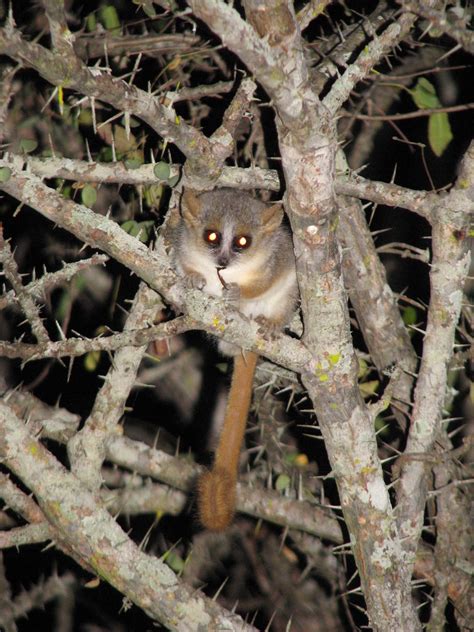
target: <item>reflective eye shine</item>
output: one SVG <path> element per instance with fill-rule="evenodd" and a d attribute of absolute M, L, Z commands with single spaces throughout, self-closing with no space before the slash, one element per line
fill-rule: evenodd
<path fill-rule="evenodd" d="M 221 236 L 219 232 L 211 229 L 208 229 L 204 231 L 203 237 L 205 242 L 209 245 L 213 246 L 217 246 L 220 244 L 221 240 Z"/>
<path fill-rule="evenodd" d="M 240 236 L 236 236 L 233 241 L 233 248 L 237 250 L 243 250 L 249 247 L 251 243 L 251 236 L 241 235 Z"/>

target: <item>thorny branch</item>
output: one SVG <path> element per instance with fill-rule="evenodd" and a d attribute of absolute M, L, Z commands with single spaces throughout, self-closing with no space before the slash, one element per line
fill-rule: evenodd
<path fill-rule="evenodd" d="M 474 186 L 474 143 L 471 144 L 463 159 L 461 171 L 455 186 L 449 194 L 450 199 L 446 205 L 441 201 L 433 210 L 434 219 L 432 237 L 433 254 L 430 274 L 431 294 L 422 358 L 414 398 L 414 405 L 406 451 L 410 454 L 429 454 L 439 433 L 446 387 L 448 366 L 452 356 L 455 330 L 460 315 L 464 286 L 470 263 L 469 241 L 467 237 L 471 218 L 474 212 L 474 204 L 471 197 Z M 402 467 L 398 491 L 398 519 L 405 549 L 413 554 L 417 545 L 422 525 L 427 483 L 425 465 L 415 458 L 407 460 Z"/>
<path fill-rule="evenodd" d="M 171 336 L 186 332 L 196 326 L 185 317 L 179 317 L 174 320 L 159 324 L 112 334 L 105 337 L 97 337 L 90 339 L 75 337 L 66 340 L 52 341 L 42 344 L 31 344 L 19 342 L 0 342 L 0 351 L 2 356 L 10 358 L 20 358 L 24 360 L 32 360 L 49 357 L 80 356 L 92 351 L 115 351 L 127 346 L 134 347 L 139 347 L 156 340 L 165 339 Z"/>
<path fill-rule="evenodd" d="M 82 270 L 86 269 L 91 266 L 104 264 L 109 259 L 105 255 L 97 254 L 89 258 L 76 262 L 65 264 L 62 269 L 52 273 L 45 272 L 39 279 L 32 281 L 25 286 L 23 291 L 28 294 L 36 301 L 41 300 L 45 296 L 48 291 L 70 280 Z M 4 309 L 8 306 L 12 307 L 19 301 L 13 289 L 4 293 L 0 298 L 0 309 Z"/>
<path fill-rule="evenodd" d="M 64 178 L 78 181 L 141 185 L 157 184 L 153 163 L 131 170 L 123 163 L 94 163 L 77 159 L 4 156 L 0 188 L 92 247 L 100 249 L 144 280 L 122 332 L 92 339 L 50 340 L 37 304 L 45 290 L 70 279 L 80 268 L 106 261 L 100 254 L 24 285 L 14 257 L 2 234 L 1 259 L 11 290 L 0 299 L 0 307 L 18 306 L 26 316 L 38 342 L 0 342 L 2 356 L 26 360 L 80 355 L 92 350 L 118 350 L 83 429 L 60 435 L 60 441 L 68 441 L 72 472 L 61 466 L 32 434 L 7 402 L 1 404 L 0 451 L 4 463 L 36 496 L 39 506 L 2 474 L 0 496 L 30 524 L 2 533 L 0 547 L 53 539 L 80 563 L 95 570 L 156 619 L 175 630 L 203 624 L 208 629 L 255 629 L 207 598 L 192 592 L 163 563 L 140 552 L 106 511 L 155 510 L 154 500 L 172 514 L 183 507 L 198 469 L 186 461 L 118 435 L 118 425 L 148 342 L 198 328 L 253 350 L 301 376 L 314 405 L 329 456 L 373 629 L 420 629 L 411 598 L 411 574 L 423 575 L 414 554 L 423 550 L 420 540 L 435 442 L 442 438 L 441 421 L 449 366 L 470 258 L 467 238 L 473 207 L 473 145 L 466 153 L 456 185 L 447 193 L 426 192 L 362 178 L 343 169 L 342 176 L 335 173 L 337 147 L 336 120 L 356 87 L 413 32 L 419 14 L 472 53 L 472 37 L 461 22 L 449 21 L 437 2 L 401 2 L 402 12 L 394 16 L 382 2 L 363 28 L 342 39 L 345 46 L 322 62 L 317 80 L 301 32 L 332 3 L 308 3 L 296 17 L 291 2 L 244 0 L 245 19 L 229 4 L 216 0 L 189 1 L 190 8 L 253 73 L 272 101 L 286 190 L 285 205 L 293 229 L 304 329 L 302 340 L 282 334 L 269 336 L 257 323 L 249 322 L 223 302 L 182 287 L 160 240 L 153 251 L 120 229 L 115 222 L 61 196 L 39 178 Z M 276 171 L 225 166 L 235 149 L 238 126 L 245 119 L 257 85 L 249 78 L 242 80 L 217 130 L 208 137 L 177 114 L 172 104 L 229 90 L 229 81 L 153 94 L 100 69 L 87 67 L 77 56 L 112 54 L 114 45 L 123 51 L 124 41 L 103 37 L 86 44 L 69 30 L 63 4 L 44 0 L 53 49 L 29 41 L 10 23 L 0 31 L 0 51 L 25 67 L 32 68 L 54 86 L 88 96 L 95 117 L 95 99 L 142 120 L 187 157 L 186 166 L 170 165 L 170 176 L 182 174 L 181 184 L 194 187 L 225 186 L 279 190 L 280 179 Z M 432 229 L 431 293 L 419 375 L 416 357 L 365 220 L 359 199 L 409 210 L 428 221 Z M 339 543 L 342 534 L 336 520 L 314 504 L 240 484 L 238 506 L 241 511 Z M 408 442 L 395 470 L 400 472 L 394 509 L 386 487 L 373 426 L 375 414 L 383 410 L 389 393 L 401 427 L 409 417 Z M 374 406 L 367 406 L 360 395 L 342 272 L 371 358 L 380 374 L 395 365 L 397 377 Z M 436 587 L 432 625 L 443 626 L 446 601 L 465 580 L 452 570 L 447 584 L 441 571 L 446 562 L 450 506 L 460 513 L 455 495 L 445 491 L 438 503 L 438 540 L 428 581 Z M 171 499 L 169 489 L 157 484 L 107 493 L 101 488 L 104 459 L 178 489 Z M 154 315 L 162 304 L 155 291 L 184 315 L 155 326 Z M 1 96 L 0 119 L 5 119 L 13 88 L 7 81 Z M 173 41 L 186 48 L 201 43 L 200 38 L 178 33 Z M 437 487 L 450 482 L 435 465 Z M 329 80 L 322 101 L 315 87 Z M 8 611 L 7 625 L 18 615 Z M 86 521 L 89 514 L 97 521 L 93 527 Z M 49 436 L 46 424 L 40 436 Z"/>
<path fill-rule="evenodd" d="M 28 170 L 40 177 L 58 177 L 86 182 L 118 183 L 139 185 L 156 184 L 157 178 L 153 171 L 153 165 L 147 164 L 132 170 L 128 169 L 123 163 L 103 164 L 67 159 L 41 159 L 33 158 L 22 158 Z M 413 211 L 429 221 L 430 217 L 429 213 L 436 199 L 436 193 L 413 190 L 391 183 L 368 180 L 358 175 L 349 173 L 336 176 L 335 189 L 338 194 L 367 199 L 373 202 L 390 206 L 403 208 Z M 278 191 L 281 185 L 277 171 L 254 167 L 248 168 L 224 167 L 215 184 L 219 187 L 229 187 L 241 189 L 260 189 Z M 197 187 L 199 180 L 191 175 L 183 175 L 181 183 L 192 188 Z M 179 166 L 170 165 L 170 178 L 179 174 Z"/>
<path fill-rule="evenodd" d="M 122 417 L 127 399 L 135 382 L 138 369 L 146 349 L 146 343 L 139 347 L 123 347 L 115 354 L 113 366 L 109 370 L 102 386 L 95 399 L 93 408 L 83 427 L 68 443 L 68 451 L 72 471 L 92 489 L 99 489 L 102 482 L 100 472 L 106 453 L 105 445 L 108 438 L 116 432 L 118 423 Z M 162 300 L 143 282 L 138 291 L 124 327 L 124 331 L 129 331 L 154 322 L 157 311 L 163 308 Z"/>
<path fill-rule="evenodd" d="M 151 126 L 161 136 L 181 149 L 185 155 L 201 154 L 202 159 L 212 159 L 212 147 L 210 141 L 194 128 L 188 125 L 184 121 L 176 122 L 177 118 L 173 110 L 162 105 L 158 98 L 106 73 L 85 66 L 75 55 L 67 54 L 58 55 L 40 45 L 24 40 L 16 30 L 0 29 L 0 53 L 6 54 L 36 70 L 48 81 L 57 86 L 66 86 L 88 96 L 92 100 L 96 98 L 104 100 L 120 110 L 127 112 L 133 111 L 135 116 L 139 116 Z"/>
<path fill-rule="evenodd" d="M 469 23 L 472 18 L 472 8 L 468 4 L 464 7 L 454 7 L 448 11 L 443 11 L 434 6 L 430 2 L 424 1 L 415 2 L 407 0 L 397 0 L 401 6 L 403 11 L 412 13 L 426 18 L 432 28 L 447 34 L 463 47 L 467 51 L 474 54 L 474 33 L 469 30 Z M 456 15 L 459 11 L 462 15 Z"/>
<path fill-rule="evenodd" d="M 241 625 L 241 630 L 252 630 L 254 626 L 246 625 L 238 617 L 225 612 L 214 601 L 195 594 L 181 583 L 171 569 L 161 561 L 145 554 L 131 541 L 108 513 L 98 498 L 85 488 L 79 479 L 61 465 L 43 446 L 40 442 L 29 435 L 23 424 L 3 402 L 0 406 L 0 456 L 6 466 L 19 476 L 38 498 L 41 506 L 49 521 L 83 562 L 94 569 L 98 575 L 106 577 L 109 582 L 152 616 L 157 618 L 173 630 L 183 630 L 188 615 L 182 609 L 184 603 L 193 609 L 193 618 L 212 631 L 227 626 Z M 68 534 L 71 530 L 76 535 L 69 542 Z M 87 518 L 91 515 L 95 516 L 93 522 Z"/>
<path fill-rule="evenodd" d="M 32 330 L 39 342 L 44 344 L 49 342 L 49 335 L 41 319 L 38 308 L 29 292 L 25 291 L 12 253 L 8 242 L 4 239 L 2 227 L 0 225 L 0 259 L 6 279 L 8 280 L 23 311 L 31 325 Z"/>

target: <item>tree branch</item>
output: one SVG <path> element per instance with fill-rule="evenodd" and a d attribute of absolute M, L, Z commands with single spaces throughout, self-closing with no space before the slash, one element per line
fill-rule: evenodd
<path fill-rule="evenodd" d="M 333 181 L 337 146 L 334 114 L 356 82 L 384 53 L 404 35 L 399 24 L 389 29 L 381 47 L 373 43 L 364 65 L 361 58 L 353 73 L 349 67 L 328 102 L 329 108 L 320 106 L 319 100 L 306 78 L 306 65 L 300 56 L 286 56 L 287 41 L 296 50 L 304 49 L 297 28 L 290 29 L 284 19 L 281 27 L 287 37 L 275 27 L 270 10 L 261 23 L 260 37 L 273 37 L 272 59 L 280 59 L 284 81 L 269 81 L 267 75 L 271 62 L 260 68 L 250 66 L 272 98 L 277 112 L 276 121 L 287 190 L 286 206 L 292 227 L 304 325 L 304 343 L 318 361 L 314 372 L 303 370 L 302 379 L 312 400 L 338 486 L 344 518 L 354 540 L 353 548 L 372 625 L 378 629 L 393 629 L 401 626 L 407 631 L 418 629 L 418 622 L 411 601 L 410 577 L 400 579 L 400 571 L 404 564 L 404 556 L 377 452 L 372 416 L 362 400 L 357 383 L 357 372 L 350 332 L 348 311 L 342 277 L 339 249 L 335 234 L 337 220 Z M 223 4 L 207 1 L 189 4 L 246 64 L 250 49 L 245 42 L 235 43 L 232 38 L 231 24 L 237 20 Z M 284 82 L 287 93 L 284 97 L 278 91 Z M 285 2 L 286 16 L 293 15 Z M 401 22 L 408 27 L 408 19 Z"/>
<path fill-rule="evenodd" d="M 157 558 L 146 555 L 130 540 L 98 499 L 71 473 L 66 470 L 36 439 L 29 435 L 24 425 L 4 403 L 0 403 L 0 455 L 5 466 L 15 473 L 36 496 L 41 507 L 50 522 L 79 558 L 93 568 L 101 576 L 145 611 L 148 615 L 164 624 L 171 630 L 183 630 L 200 625 L 209 630 L 218 630 L 226 627 L 232 630 L 254 630 L 253 626 L 247 625 L 237 615 L 226 612 L 214 601 L 194 592 L 179 581 L 173 571 Z"/>
<path fill-rule="evenodd" d="M 108 261 L 108 257 L 100 254 L 96 254 L 88 258 L 75 262 L 65 263 L 62 269 L 49 273 L 44 273 L 39 279 L 32 281 L 23 287 L 24 292 L 30 295 L 35 301 L 43 298 L 45 293 L 58 286 L 71 280 L 77 274 L 81 271 L 95 265 L 103 265 Z M 11 290 L 0 296 L 0 310 L 8 307 L 17 306 L 18 299 L 14 291 Z"/>
<path fill-rule="evenodd" d="M 96 214 L 89 209 L 64 198 L 59 194 L 46 186 L 36 177 L 21 171 L 22 161 L 0 160 L 0 166 L 6 166 L 12 173 L 8 181 L 0 183 L 0 188 L 37 210 L 44 216 L 72 233 L 79 239 L 106 252 L 141 278 L 170 303 L 180 308 L 188 314 L 194 328 L 206 331 L 266 357 L 297 372 L 315 370 L 311 356 L 301 342 L 283 334 L 268 335 L 256 321 L 250 322 L 237 311 L 230 309 L 225 300 L 218 300 L 197 290 L 184 290 L 181 280 L 176 275 L 169 260 L 163 250 L 151 251 L 138 240 L 129 235 L 110 219 Z"/>
<path fill-rule="evenodd" d="M 359 55 L 355 62 L 351 64 L 342 75 L 334 84 L 328 94 L 323 100 L 323 104 L 332 112 L 337 112 L 341 106 L 345 103 L 356 84 L 367 76 L 371 72 L 375 65 L 397 45 L 409 32 L 413 25 L 416 18 L 412 15 L 408 14 L 404 14 L 395 22 L 391 24 L 379 35 L 375 35 L 373 40 L 364 49 Z"/>
<path fill-rule="evenodd" d="M 431 223 L 432 208 L 438 201 L 438 196 L 434 193 L 423 191 L 418 191 L 390 183 L 373 181 L 369 180 L 357 175 L 352 174 L 347 176 L 339 176 L 336 183 L 336 190 L 338 194 L 350 196 L 369 200 L 377 204 L 383 204 L 388 206 L 404 208 L 413 212 L 419 215 Z"/>
<path fill-rule="evenodd" d="M 0 224 L 0 262 L 2 265 L 5 276 L 10 283 L 17 299 L 27 319 L 31 326 L 31 328 L 39 343 L 48 344 L 49 340 L 49 335 L 41 319 L 38 307 L 30 294 L 24 289 L 19 272 L 8 242 L 4 239 L 3 232 L 3 228 Z"/>
<path fill-rule="evenodd" d="M 5 357 L 12 358 L 20 358 L 28 361 L 51 357 L 57 358 L 66 356 L 73 357 L 80 356 L 92 351 L 116 351 L 125 347 L 140 347 L 156 340 L 166 339 L 195 328 L 196 324 L 182 316 L 165 323 L 117 333 L 104 337 L 98 337 L 91 339 L 79 338 L 70 338 L 59 341 L 50 341 L 44 344 L 32 344 L 17 342 L 12 343 L 0 341 L 0 354 Z"/>
<path fill-rule="evenodd" d="M 29 171 L 43 178 L 61 178 L 85 182 L 93 182 L 144 185 L 152 185 L 159 182 L 154 172 L 155 164 L 144 164 L 135 169 L 129 169 L 123 162 L 105 163 L 90 162 L 65 158 L 48 158 L 26 157 L 25 161 Z M 276 171 L 263 169 L 255 166 L 247 168 L 232 167 L 224 166 L 219 176 L 214 183 L 216 187 L 230 187 L 242 189 L 252 189 L 261 188 L 276 191 L 280 189 L 280 182 Z M 200 177 L 183 173 L 180 180 L 180 184 L 191 188 L 198 188 L 202 182 Z M 181 166 L 170 164 L 170 179 L 180 175 L 182 171 Z"/>
<path fill-rule="evenodd" d="M 146 343 L 139 347 L 126 346 L 117 351 L 112 365 L 108 371 L 103 384 L 96 396 L 92 410 L 83 427 L 68 443 L 68 454 L 70 459 L 72 472 L 87 484 L 89 489 L 99 489 L 102 483 L 101 470 L 106 451 L 105 446 L 107 439 L 117 431 L 117 425 L 123 414 L 127 399 L 136 380 L 137 372 L 146 349 Z M 124 332 L 132 331 L 154 322 L 158 310 L 164 308 L 160 297 L 142 282 L 136 294 L 132 307 L 125 324 Z"/>
<path fill-rule="evenodd" d="M 447 369 L 452 355 L 455 331 L 461 309 L 464 285 L 469 269 L 470 255 L 468 234 L 470 217 L 474 210 L 472 195 L 474 184 L 474 143 L 471 143 L 462 163 L 462 168 L 455 187 L 433 210 L 433 223 L 432 242 L 433 256 L 430 275 L 431 295 L 421 364 L 414 397 L 414 405 L 406 452 L 409 456 L 403 459 L 398 490 L 397 518 L 404 548 L 409 553 L 410 569 L 414 562 L 414 557 L 423 522 L 424 507 L 427 493 L 426 464 L 415 456 L 429 454 L 439 433 L 447 379 Z"/>
<path fill-rule="evenodd" d="M 23 40 L 17 30 L 0 29 L 0 53 L 9 56 L 25 66 L 35 69 L 42 76 L 53 85 L 77 91 L 90 97 L 99 99 L 111 105 L 120 111 L 132 113 L 150 125 L 157 133 L 170 142 L 174 143 L 185 155 L 190 156 L 197 160 L 198 155 L 212 171 L 213 157 L 213 147 L 211 142 L 195 128 L 178 119 L 174 110 L 162 105 L 158 98 L 100 70 L 88 68 L 74 55 L 63 56 L 58 52 L 49 51 L 41 45 Z"/>
<path fill-rule="evenodd" d="M 474 54 L 474 33 L 469 28 L 470 17 L 472 19 L 472 10 L 467 4 L 463 9 L 461 5 L 458 6 L 464 13 L 463 18 L 457 17 L 454 10 L 450 11 L 446 10 L 446 8 L 442 11 L 432 7 L 428 2 L 420 1 L 415 2 L 408 0 L 398 0 L 401 7 L 404 12 L 409 12 L 422 17 L 429 21 L 436 31 L 440 31 L 446 34 L 462 46 L 469 53 Z"/>

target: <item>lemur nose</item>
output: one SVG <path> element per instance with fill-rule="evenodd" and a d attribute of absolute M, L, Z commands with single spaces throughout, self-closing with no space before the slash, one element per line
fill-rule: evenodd
<path fill-rule="evenodd" d="M 222 254 L 218 257 L 217 262 L 217 263 L 220 268 L 224 268 L 228 265 L 229 261 L 229 259 L 228 255 L 224 254 Z"/>

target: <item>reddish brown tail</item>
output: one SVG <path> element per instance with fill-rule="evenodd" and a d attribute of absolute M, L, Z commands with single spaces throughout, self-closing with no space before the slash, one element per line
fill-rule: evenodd
<path fill-rule="evenodd" d="M 198 508 L 200 521 L 205 528 L 216 531 L 221 531 L 228 527 L 232 520 L 235 509 L 235 500 L 239 458 L 251 401 L 253 380 L 258 355 L 252 352 L 247 353 L 235 357 L 233 373 L 223 426 L 215 456 L 212 469 L 201 476 L 198 482 Z"/>

